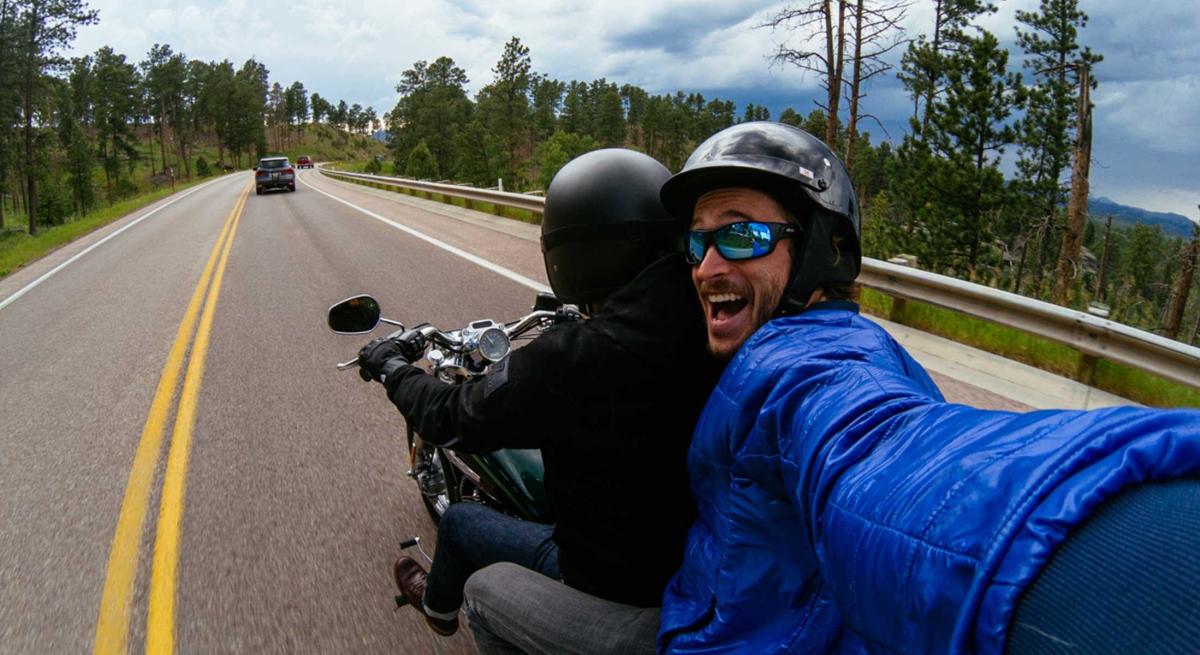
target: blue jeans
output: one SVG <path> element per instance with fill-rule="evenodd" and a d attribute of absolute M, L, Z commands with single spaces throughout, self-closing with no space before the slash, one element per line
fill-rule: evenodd
<path fill-rule="evenodd" d="M 450 506 L 439 522 L 436 549 L 427 579 L 424 603 L 426 610 L 441 615 L 454 615 L 462 605 L 464 587 L 468 578 L 478 570 L 499 562 L 510 562 L 555 579 L 561 578 L 558 565 L 558 546 L 552 541 L 554 526 L 519 520 L 477 503 L 461 502 Z"/>

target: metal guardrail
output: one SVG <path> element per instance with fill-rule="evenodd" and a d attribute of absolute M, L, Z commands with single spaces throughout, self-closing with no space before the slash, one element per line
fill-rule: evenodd
<path fill-rule="evenodd" d="M 865 257 L 858 283 L 894 297 L 923 302 L 1009 327 L 1069 346 L 1087 355 L 1102 358 L 1162 376 L 1170 380 L 1200 388 L 1200 349 L 1176 341 L 1082 312 L 962 280 Z M 322 167 L 320 172 L 331 176 L 358 179 L 378 184 L 431 192 L 445 196 L 523 209 L 541 214 L 545 198 L 523 194 L 389 177 L 329 170 Z"/>
<path fill-rule="evenodd" d="M 422 191 L 471 201 L 484 202 L 503 207 L 512 207 L 529 211 L 541 215 L 544 205 L 544 198 L 525 194 L 415 180 L 330 170 L 321 165 L 318 169 L 325 175 L 363 180 L 378 184 Z"/>
<path fill-rule="evenodd" d="M 1200 349 L 1122 324 L 1042 301 L 949 277 L 865 257 L 858 281 L 863 285 L 893 296 L 923 302 L 1010 327 L 1069 346 L 1084 353 L 1147 371 L 1184 384 L 1200 388 Z"/>

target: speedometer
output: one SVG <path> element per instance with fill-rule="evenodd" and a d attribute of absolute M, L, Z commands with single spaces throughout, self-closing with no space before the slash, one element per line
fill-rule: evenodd
<path fill-rule="evenodd" d="M 478 352 L 485 359 L 491 362 L 498 362 L 508 355 L 510 350 L 510 341 L 508 337 L 502 329 L 497 327 L 492 327 L 481 332 L 478 338 Z"/>

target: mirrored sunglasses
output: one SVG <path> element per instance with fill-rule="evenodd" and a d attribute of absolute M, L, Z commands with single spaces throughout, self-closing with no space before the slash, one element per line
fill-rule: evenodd
<path fill-rule="evenodd" d="M 800 233 L 800 229 L 793 224 L 752 221 L 742 221 L 733 223 L 711 230 L 692 230 L 687 233 L 687 259 L 690 264 L 697 265 L 701 263 L 710 245 L 714 245 L 721 256 L 728 261 L 742 261 L 769 255 L 774 249 L 779 240 L 792 237 Z"/>

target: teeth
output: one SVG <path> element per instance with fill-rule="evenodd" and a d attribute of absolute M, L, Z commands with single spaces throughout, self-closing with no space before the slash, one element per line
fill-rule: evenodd
<path fill-rule="evenodd" d="M 713 303 L 718 303 L 733 302 L 742 300 L 742 297 L 738 295 L 729 293 L 723 294 L 712 294 L 708 296 L 708 302 Z"/>

